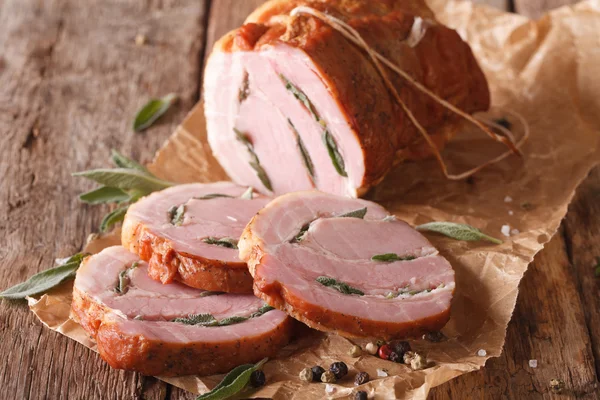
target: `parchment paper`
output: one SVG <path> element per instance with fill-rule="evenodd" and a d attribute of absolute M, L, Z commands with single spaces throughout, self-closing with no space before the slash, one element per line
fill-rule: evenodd
<path fill-rule="evenodd" d="M 370 196 L 411 224 L 447 220 L 469 223 L 492 235 L 506 240 L 499 246 L 454 241 L 433 235 L 428 236 L 451 262 L 456 271 L 457 288 L 450 321 L 443 331 L 449 340 L 435 345 L 419 339 L 412 346 L 425 354 L 435 366 L 415 373 L 404 366 L 368 356 L 352 359 L 346 354 L 351 345 L 348 340 L 307 330 L 265 367 L 270 384 L 251 396 L 279 399 L 325 398 L 324 384 L 303 384 L 296 376 L 303 367 L 343 360 L 350 366 L 352 376 L 357 370 L 366 371 L 375 379 L 364 388 L 378 399 L 425 399 L 430 389 L 459 375 L 481 368 L 488 358 L 501 355 L 507 326 L 515 306 L 519 283 L 529 263 L 555 233 L 577 186 L 600 159 L 600 1 L 588 1 L 571 8 L 561 8 L 534 22 L 523 17 L 460 1 L 430 0 L 432 7 L 441 21 L 454 28 L 470 43 L 491 84 L 494 106 L 510 108 L 522 114 L 531 126 L 531 139 L 523 149 L 525 158 L 512 157 L 482 172 L 469 182 L 452 182 L 444 179 L 434 161 L 400 165 Z M 226 180 L 225 175 L 212 156 L 205 140 L 205 125 L 201 107 L 197 106 L 160 151 L 150 168 L 160 176 L 179 182 Z M 47 326 L 93 349 L 94 344 L 80 327 L 68 318 L 72 284 L 68 283 L 38 300 L 30 299 L 30 308 Z M 500 149 L 479 133 L 466 128 L 444 153 L 455 167 L 465 167 L 498 153 Z M 221 377 L 198 378 L 164 379 L 175 385 L 194 392 L 203 391 L 217 383 Z M 338 384 L 332 398 L 343 398 L 354 392 L 351 377 Z M 89 250 L 95 251 L 119 240 L 117 234 L 92 241 Z M 391 376 L 377 379 L 377 368 L 387 368 Z M 509 225 L 513 233 L 508 239 L 501 234 L 502 225 Z M 486 357 L 476 356 L 479 349 L 487 350 Z M 523 131 L 513 118 L 517 135 Z"/>

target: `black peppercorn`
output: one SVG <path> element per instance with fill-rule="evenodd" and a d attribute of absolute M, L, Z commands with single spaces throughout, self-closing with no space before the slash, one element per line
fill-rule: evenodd
<path fill-rule="evenodd" d="M 250 377 L 250 385 L 255 388 L 257 388 L 265 385 L 266 381 L 266 377 L 263 371 L 261 370 L 257 370 L 253 372 L 252 373 Z"/>
<path fill-rule="evenodd" d="M 332 364 L 331 363 L 330 370 L 335 376 L 337 380 L 341 379 L 348 374 L 348 369 L 347 365 L 343 362 L 336 362 Z"/>
<path fill-rule="evenodd" d="M 311 368 L 311 369 L 313 373 L 313 382 L 320 382 L 321 380 L 321 376 L 325 371 L 322 367 L 318 366 L 315 366 Z"/>
<path fill-rule="evenodd" d="M 356 375 L 354 384 L 357 386 L 364 384 L 368 382 L 369 382 L 370 378 L 369 374 L 366 372 L 360 372 Z"/>
<path fill-rule="evenodd" d="M 404 353 L 405 353 L 412 350 L 410 345 L 408 342 L 404 341 L 397 341 L 399 342 L 395 342 L 391 343 L 391 345 L 393 352 L 397 353 L 400 358 L 403 358 Z"/>
<path fill-rule="evenodd" d="M 364 391 L 357 391 L 355 395 L 355 400 L 368 400 L 368 396 L 366 392 Z"/>
<path fill-rule="evenodd" d="M 445 336 L 442 332 L 436 331 L 437 332 L 432 332 L 426 333 L 423 337 L 424 339 L 435 343 L 443 341 L 447 338 Z"/>
<path fill-rule="evenodd" d="M 388 358 L 388 360 L 394 362 L 398 363 L 399 362 L 403 362 L 403 358 L 397 353 L 395 352 L 391 352 Z"/>

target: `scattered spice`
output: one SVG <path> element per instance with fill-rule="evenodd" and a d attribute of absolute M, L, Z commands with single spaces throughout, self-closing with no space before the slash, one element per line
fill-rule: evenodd
<path fill-rule="evenodd" d="M 403 359 L 404 363 L 405 364 L 409 365 L 412 359 L 415 357 L 416 353 L 412 351 L 408 351 L 403 355 Z"/>
<path fill-rule="evenodd" d="M 314 376 L 311 368 L 305 368 L 300 372 L 299 377 L 300 379 L 305 382 L 313 382 L 314 380 L 313 378 Z"/>
<path fill-rule="evenodd" d="M 477 355 L 481 357 L 485 357 L 487 355 L 487 351 L 483 349 L 479 349 L 477 353 Z"/>
<path fill-rule="evenodd" d="M 511 233 L 511 235 L 515 236 L 520 234 L 520 231 L 519 230 L 515 228 L 516 229 L 512 229 L 510 233 Z"/>
<path fill-rule="evenodd" d="M 525 202 L 521 204 L 521 208 L 527 211 L 529 211 L 533 209 L 534 207 L 533 203 Z"/>
<path fill-rule="evenodd" d="M 401 358 L 403 357 L 405 353 L 412 350 L 411 347 L 410 343 L 406 341 L 397 341 L 390 343 L 390 344 L 394 352 L 398 354 Z"/>
<path fill-rule="evenodd" d="M 410 366 L 412 370 L 421 370 L 426 368 L 427 366 L 427 361 L 424 357 L 417 353 L 415 353 L 415 355 L 410 361 Z"/>
<path fill-rule="evenodd" d="M 386 369 L 377 369 L 377 376 L 380 377 L 386 377 L 390 375 Z"/>
<path fill-rule="evenodd" d="M 336 377 L 334 373 L 330 371 L 325 371 L 321 376 L 321 381 L 324 383 L 335 383 L 336 381 Z"/>
<path fill-rule="evenodd" d="M 378 346 L 374 343 L 373 342 L 369 342 L 365 347 L 365 349 L 369 354 L 373 355 L 377 354 L 378 350 Z"/>
<path fill-rule="evenodd" d="M 336 379 L 341 379 L 347 375 L 348 373 L 348 369 L 347 365 L 343 362 L 335 362 L 330 365 L 330 369 L 329 370 L 335 375 Z"/>
<path fill-rule="evenodd" d="M 356 375 L 354 383 L 357 386 L 364 384 L 370 381 L 370 377 L 368 373 L 366 372 L 360 372 Z"/>
<path fill-rule="evenodd" d="M 501 117 L 503 118 L 495 119 L 493 122 L 509 130 L 511 130 L 512 126 L 512 123 L 505 117 Z"/>
<path fill-rule="evenodd" d="M 503 225 L 501 228 L 501 232 L 504 236 L 509 237 L 510 235 L 510 226 L 508 225 Z"/>
<path fill-rule="evenodd" d="M 376 343 L 379 348 L 381 346 L 387 343 L 383 340 L 377 340 L 378 341 Z"/>
<path fill-rule="evenodd" d="M 142 46 L 146 44 L 147 40 L 147 38 L 144 34 L 138 33 L 135 38 L 135 44 L 138 46 Z"/>
<path fill-rule="evenodd" d="M 536 359 L 533 359 L 529 360 L 529 367 L 533 368 L 537 368 L 538 364 L 538 360 Z"/>
<path fill-rule="evenodd" d="M 550 379 L 550 385 L 549 383 L 550 388 L 553 393 L 561 393 L 565 387 L 565 382 L 559 379 L 554 378 L 556 379 Z"/>
<path fill-rule="evenodd" d="M 511 203 L 513 201 L 512 197 L 508 196 L 507 195 L 504 199 L 504 202 L 507 203 Z"/>
<path fill-rule="evenodd" d="M 326 371 L 321 367 L 319 366 L 315 366 L 311 368 L 311 370 L 313 374 L 313 382 L 318 382 L 321 378 L 322 374 Z"/>
<path fill-rule="evenodd" d="M 357 391 L 355 395 L 355 400 L 368 400 L 368 396 L 366 392 L 364 391 Z"/>
<path fill-rule="evenodd" d="M 385 344 L 381 346 L 380 345 L 378 352 L 379 359 L 380 358 L 386 360 L 388 360 L 391 353 L 392 353 L 392 349 L 389 345 Z"/>
<path fill-rule="evenodd" d="M 261 370 L 257 370 L 253 371 L 250 377 L 250 382 L 249 382 L 252 387 L 257 388 L 264 386 L 266 383 L 266 377 L 265 373 Z"/>
<path fill-rule="evenodd" d="M 360 357 L 362 353 L 362 349 L 360 346 L 356 345 L 355 345 L 353 346 L 352 346 L 348 353 L 350 356 L 356 358 L 356 357 Z"/>
<path fill-rule="evenodd" d="M 327 384 L 325 388 L 326 393 L 330 394 L 334 393 L 336 389 L 333 385 Z"/>
<path fill-rule="evenodd" d="M 403 362 L 403 358 L 397 353 L 393 351 L 392 351 L 388 357 L 389 361 L 396 362 L 394 363 L 399 363 Z"/>
<path fill-rule="evenodd" d="M 437 332 L 429 332 L 424 335 L 423 334 L 423 339 L 432 342 L 436 343 L 441 342 L 447 340 L 447 337 L 441 332 L 439 331 L 435 331 Z"/>

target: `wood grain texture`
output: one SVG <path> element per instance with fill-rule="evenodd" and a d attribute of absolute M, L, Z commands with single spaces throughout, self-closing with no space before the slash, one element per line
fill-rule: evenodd
<path fill-rule="evenodd" d="M 206 3 L 200 0 L 163 1 L 139 1 L 1 0 L 0 5 L 0 46 L 2 50 L 0 69 L 0 277 L 3 288 L 21 281 L 34 273 L 53 265 L 53 259 L 78 252 L 88 234 L 96 230 L 101 216 L 106 210 L 99 207 L 85 207 L 77 201 L 77 194 L 92 185 L 69 176 L 74 171 L 108 165 L 109 150 L 114 147 L 147 162 L 196 100 L 199 84 L 201 52 L 204 41 L 202 24 Z M 42 327 L 24 305 L 3 301 L 0 307 L 0 369 L 1 399 L 118 399 L 139 397 L 164 399 L 167 385 L 134 374 L 111 370 L 97 355 L 74 342 Z M 131 121 L 138 108 L 152 96 L 159 96 L 169 92 L 179 93 L 182 98 L 180 106 L 168 114 L 157 127 L 142 135 L 131 132 Z M 147 36 L 148 45 L 136 47 L 134 39 L 139 32 Z"/>
<path fill-rule="evenodd" d="M 146 162 L 198 98 L 201 81 L 201 65 L 215 41 L 223 34 L 239 25 L 262 0 L 87 0 L 0 0 L 0 200 L 0 287 L 7 287 L 51 265 L 54 258 L 77 252 L 87 235 L 95 230 L 104 210 L 99 207 L 83 207 L 75 196 L 92 185 L 69 177 L 72 171 L 108 165 L 107 156 L 112 147 Z M 600 207 L 600 170 L 596 170 L 580 189 L 560 232 L 536 258 L 522 282 L 518 303 L 507 333 L 505 349 L 500 358 L 490 360 L 484 370 L 460 377 L 433 390 L 431 399 L 600 399 L 598 379 L 600 371 L 600 282 L 593 274 L 593 258 L 599 255 L 600 221 L 596 216 Z M 9 361 L 0 363 L 1 399 L 191 399 L 195 396 L 148 377 L 110 369 L 96 354 L 60 335 L 43 328 L 23 305 L 3 301 L 0 307 L 0 359 Z M 148 98 L 169 92 L 179 93 L 183 101 L 154 128 L 141 136 L 132 133 L 130 127 L 133 114 Z M 574 0 L 514 0 L 516 10 L 537 18 L 541 11 Z M 553 377 L 565 380 L 568 389 L 559 396 L 549 393 L 548 384 Z M 508 0 L 476 0 L 506 10 L 513 3 Z M 148 45 L 136 47 L 134 39 L 139 32 L 147 37 Z M 529 368 L 529 359 L 538 359 L 538 368 Z"/>

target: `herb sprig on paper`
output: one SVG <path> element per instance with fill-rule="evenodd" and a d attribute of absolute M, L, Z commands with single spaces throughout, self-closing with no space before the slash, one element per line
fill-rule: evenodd
<path fill-rule="evenodd" d="M 232 397 L 238 394 L 248 386 L 252 374 L 256 371 L 261 369 L 262 367 L 268 360 L 267 357 L 256 364 L 247 364 L 239 366 L 230 371 L 216 387 L 209 392 L 197 397 L 196 400 L 224 400 Z"/>
<path fill-rule="evenodd" d="M 456 240 L 465 241 L 487 241 L 496 244 L 502 244 L 503 242 L 498 239 L 485 234 L 478 229 L 469 225 L 450 222 L 432 222 L 415 227 L 419 231 L 426 231 L 439 233 Z"/>
<path fill-rule="evenodd" d="M 112 149 L 111 159 L 116 168 L 98 169 L 74 173 L 73 176 L 86 178 L 103 185 L 79 196 L 80 200 L 86 203 L 94 205 L 103 204 L 115 204 L 119 206 L 104 217 L 100 225 L 100 231 L 105 232 L 117 223 L 122 222 L 129 206 L 134 203 L 142 197 L 154 192 L 173 186 L 175 184 L 159 179 L 144 166 Z"/>
<path fill-rule="evenodd" d="M 0 293 L 0 298 L 13 299 L 23 299 L 29 296 L 43 293 L 57 286 L 68 279 L 73 279 L 77 270 L 84 258 L 89 255 L 85 253 L 78 253 L 64 260 L 57 262 L 57 266 L 34 275 L 24 282 L 16 285 Z"/>

